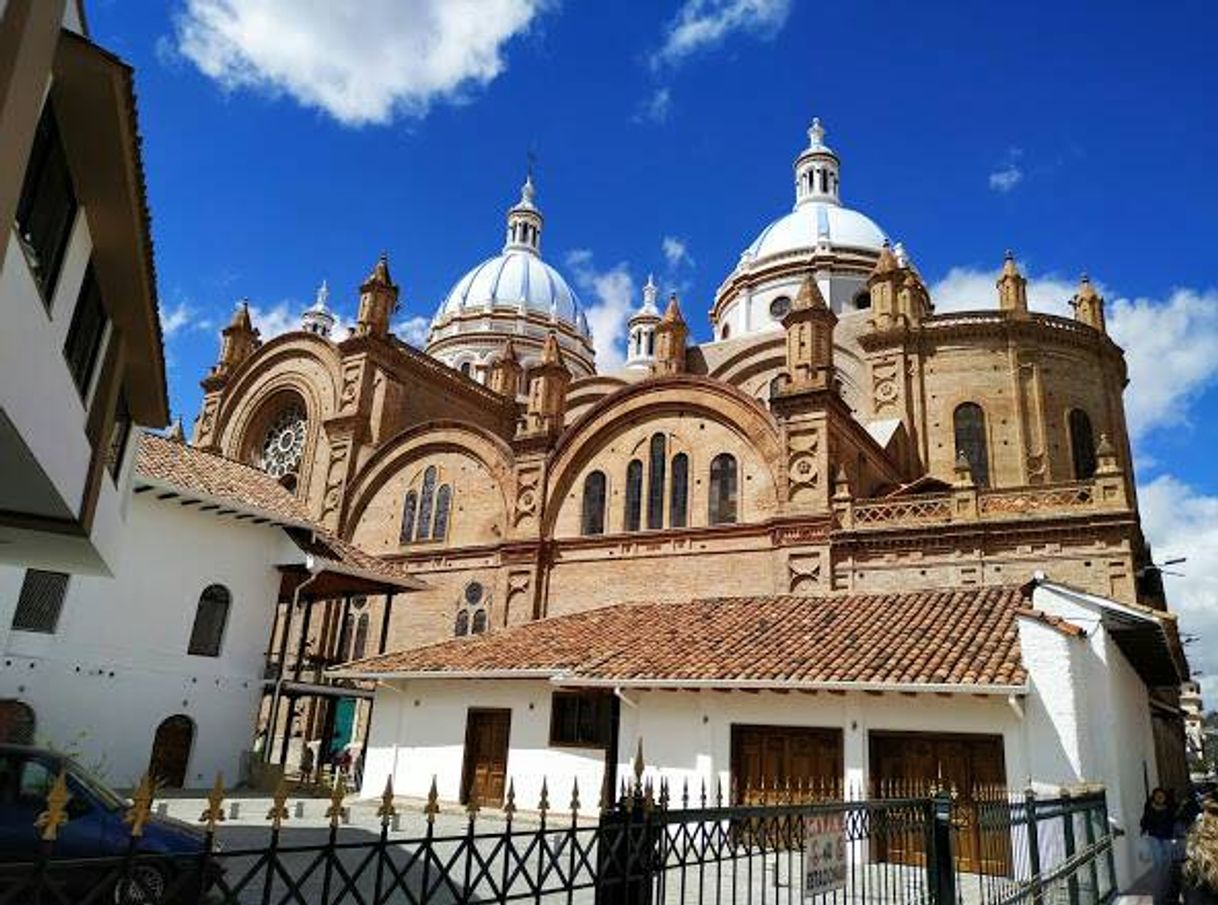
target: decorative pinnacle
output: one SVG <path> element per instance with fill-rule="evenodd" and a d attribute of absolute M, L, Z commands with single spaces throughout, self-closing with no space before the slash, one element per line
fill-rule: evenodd
<path fill-rule="evenodd" d="M 397 813 L 393 803 L 394 795 L 392 780 L 392 774 L 386 777 L 386 784 L 383 792 L 381 796 L 381 803 L 376 812 L 377 816 L 381 818 L 382 825 L 387 825 Z M 434 788 L 434 777 L 433 779 L 433 790 Z"/>
<path fill-rule="evenodd" d="M 580 807 L 578 780 L 576 776 L 573 780 L 572 796 L 570 804 L 570 808 L 573 818 L 576 816 Z"/>
<path fill-rule="evenodd" d="M 438 794 L 436 777 L 433 773 L 433 778 L 431 784 L 423 811 L 429 824 L 434 823 L 435 816 L 441 811 L 438 802 Z"/>
<path fill-rule="evenodd" d="M 132 795 L 132 804 L 123 817 L 123 822 L 130 827 L 130 834 L 134 839 L 142 836 L 144 827 L 150 818 L 152 804 L 154 793 L 151 777 L 146 771 L 141 779 L 138 787 Z"/>
<path fill-rule="evenodd" d="M 548 787 L 547 780 L 544 776 L 540 794 L 540 798 L 538 806 L 538 810 L 543 820 L 550 807 L 548 796 Z"/>
<path fill-rule="evenodd" d="M 330 292 L 327 281 L 323 279 L 317 291 L 314 307 L 315 310 L 326 310 Z"/>
<path fill-rule="evenodd" d="M 280 828 L 283 820 L 288 819 L 288 810 L 286 806 L 288 791 L 285 780 L 281 777 L 272 798 L 272 807 L 268 810 L 267 819 L 272 820 L 272 830 L 277 832 Z"/>
<path fill-rule="evenodd" d="M 810 126 L 807 131 L 811 147 L 819 147 L 823 146 L 823 141 L 826 131 L 818 117 L 814 117 Z"/>
<path fill-rule="evenodd" d="M 1002 272 L 1004 276 L 1018 276 L 1020 275 L 1013 251 L 1007 248 L 1004 255 L 1004 262 Z"/>
<path fill-rule="evenodd" d="M 342 803 L 346 794 L 345 779 L 344 775 L 340 772 L 331 793 L 330 800 L 330 806 L 325 813 L 325 817 L 329 818 L 331 827 L 338 827 L 342 814 Z"/>
<path fill-rule="evenodd" d="M 503 808 L 507 821 L 510 822 L 517 810 L 515 802 L 514 779 L 509 779 L 509 784 Z"/>
<path fill-rule="evenodd" d="M 637 744 L 637 748 L 635 757 L 633 761 L 633 768 L 637 788 L 641 783 L 644 771 L 643 746 L 643 741 L 640 735 Z"/>
<path fill-rule="evenodd" d="M 218 772 L 212 788 L 207 797 L 208 807 L 201 813 L 200 822 L 206 823 L 206 828 L 209 833 L 214 832 L 217 823 L 225 820 L 225 815 L 223 810 L 224 790 L 222 773 Z"/>

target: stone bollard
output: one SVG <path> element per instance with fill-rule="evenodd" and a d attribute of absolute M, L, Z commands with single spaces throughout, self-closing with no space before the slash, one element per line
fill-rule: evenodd
<path fill-rule="evenodd" d="M 304 816 L 304 810 L 305 806 L 303 801 L 299 801 L 295 803 L 294 812 L 294 817 L 301 820 Z"/>
<path fill-rule="evenodd" d="M 229 815 L 229 819 L 236 820 L 240 818 L 240 802 L 234 801 L 230 804 Z"/>

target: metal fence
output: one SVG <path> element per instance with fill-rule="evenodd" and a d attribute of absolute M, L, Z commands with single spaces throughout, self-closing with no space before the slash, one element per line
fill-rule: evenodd
<path fill-rule="evenodd" d="M 125 817 L 131 835 L 125 855 L 74 858 L 57 849 L 57 838 L 68 819 L 67 792 L 61 776 L 36 824 L 44 842 L 36 860 L 0 864 L 0 903 L 52 903 L 151 902 L 331 905 L 346 903 L 586 902 L 595 905 L 659 905 L 676 902 L 844 905 L 1016 905 L 1090 905 L 1109 901 L 1115 892 L 1110 833 L 1102 788 L 1052 799 L 942 789 L 928 795 L 892 794 L 857 800 L 823 800 L 824 790 L 790 787 L 740 793 L 682 789 L 673 797 L 666 782 L 655 787 L 637 771 L 633 786 L 584 810 L 576 786 L 567 805 L 552 805 L 545 784 L 535 813 L 518 815 L 513 789 L 496 815 L 468 806 L 457 823 L 441 813 L 434 789 L 423 809 L 423 834 L 402 839 L 391 785 L 378 807 L 379 833 L 343 826 L 342 786 L 336 787 L 321 838 L 304 845 L 291 841 L 286 792 L 281 786 L 268 813 L 269 843 L 256 848 L 215 850 L 216 826 L 223 818 L 223 790 L 217 784 L 201 817 L 207 844 L 196 854 L 153 854 L 141 849 L 141 836 L 152 807 L 151 788 L 143 783 Z"/>

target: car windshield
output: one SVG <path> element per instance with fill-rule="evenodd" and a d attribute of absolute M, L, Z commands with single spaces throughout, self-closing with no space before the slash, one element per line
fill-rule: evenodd
<path fill-rule="evenodd" d="M 126 805 L 126 801 L 94 775 L 74 761 L 69 761 L 69 774 L 72 780 L 77 783 L 99 804 L 108 810 L 113 811 L 123 809 Z"/>

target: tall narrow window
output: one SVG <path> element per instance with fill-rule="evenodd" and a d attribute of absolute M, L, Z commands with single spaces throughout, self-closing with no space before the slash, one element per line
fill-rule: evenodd
<path fill-rule="evenodd" d="M 969 402 L 958 406 L 954 413 L 954 434 L 957 454 L 963 453 L 969 464 L 974 483 L 980 487 L 989 487 L 988 456 L 988 449 L 984 411 L 979 405 Z"/>
<path fill-rule="evenodd" d="M 202 656 L 219 657 L 224 631 L 230 606 L 231 596 L 227 588 L 221 585 L 213 584 L 204 589 L 199 599 L 188 648 L 188 654 Z"/>
<path fill-rule="evenodd" d="M 81 398 L 86 399 L 104 336 L 107 320 L 98 285 L 91 265 L 87 270 L 70 324 L 64 347 L 64 354 L 71 376 Z"/>
<path fill-rule="evenodd" d="M 437 470 L 435 466 L 429 466 L 425 471 L 420 497 L 420 503 L 418 521 L 417 539 L 424 540 L 430 536 L 435 489 L 437 477 Z"/>
<path fill-rule="evenodd" d="M 584 482 L 581 519 L 581 535 L 599 535 L 604 533 L 606 478 L 604 473 L 598 470 L 589 473 Z"/>
<path fill-rule="evenodd" d="M 107 467 L 112 478 L 117 481 L 120 472 L 132 425 L 132 420 L 126 397 L 125 390 L 120 390 L 116 404 L 116 408 L 107 453 Z"/>
<path fill-rule="evenodd" d="M 686 527 L 688 516 L 688 456 L 684 453 L 680 453 L 673 457 L 671 467 L 671 489 L 669 523 L 671 527 Z"/>
<path fill-rule="evenodd" d="M 710 470 L 708 520 L 710 524 L 728 524 L 737 522 L 737 467 L 735 458 L 727 453 L 721 453 L 712 460 Z"/>
<path fill-rule="evenodd" d="M 647 335 L 647 353 L 649 356 L 655 354 L 655 336 L 654 332 L 649 332 Z"/>
<path fill-rule="evenodd" d="M 68 574 L 30 569 L 26 571 L 11 625 L 14 630 L 52 634 L 56 631 L 69 579 Z"/>
<path fill-rule="evenodd" d="M 352 659 L 361 659 L 365 656 L 366 652 L 369 627 L 369 617 L 367 613 L 359 614 L 354 635 L 352 655 Z"/>
<path fill-rule="evenodd" d="M 77 208 L 77 204 L 68 165 L 52 110 L 52 104 L 48 99 L 37 128 L 30 154 L 16 214 L 17 231 L 22 245 L 31 261 L 33 273 L 45 303 L 49 307 L 67 247 Z"/>
<path fill-rule="evenodd" d="M 666 437 L 661 433 L 656 433 L 651 439 L 649 449 L 649 469 L 647 515 L 647 528 L 652 529 L 663 528 L 665 472 L 666 468 Z"/>
<path fill-rule="evenodd" d="M 451 485 L 445 484 L 440 487 L 437 493 L 435 514 L 431 536 L 433 540 L 443 540 L 446 536 L 449 520 L 452 491 Z"/>
<path fill-rule="evenodd" d="M 642 468 L 642 462 L 636 459 L 629 463 L 626 476 L 624 531 L 639 531 L 641 524 Z"/>
<path fill-rule="evenodd" d="M 400 543 L 409 543 L 413 540 L 418 501 L 418 495 L 413 489 L 406 493 L 403 508 L 403 513 L 400 537 Z"/>
<path fill-rule="evenodd" d="M 1068 420 L 1074 475 L 1077 480 L 1086 480 L 1094 476 L 1097 466 L 1094 437 L 1091 422 L 1088 415 L 1082 409 L 1074 409 L 1069 412 Z"/>

